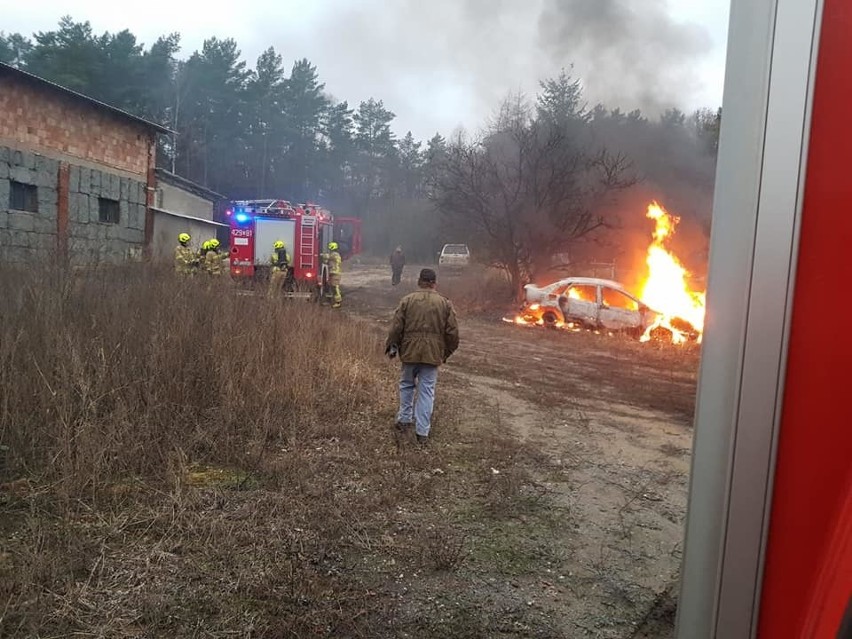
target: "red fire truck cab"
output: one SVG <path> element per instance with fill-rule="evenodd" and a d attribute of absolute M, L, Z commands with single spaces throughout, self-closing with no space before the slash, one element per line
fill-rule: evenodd
<path fill-rule="evenodd" d="M 338 242 L 340 253 L 344 260 L 361 252 L 360 218 L 336 218 L 327 210 L 312 204 L 294 204 L 286 200 L 276 199 L 272 200 L 247 200 L 234 202 L 227 212 L 230 223 L 230 273 L 234 278 L 264 279 L 268 276 L 273 245 L 278 240 L 284 241 L 290 260 L 294 278 L 299 285 L 308 286 L 316 284 L 321 267 L 320 257 L 331 240 Z"/>

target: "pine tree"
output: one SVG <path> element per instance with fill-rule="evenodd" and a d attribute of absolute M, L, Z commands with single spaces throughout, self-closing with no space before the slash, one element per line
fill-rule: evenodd
<path fill-rule="evenodd" d="M 540 83 L 541 91 L 537 97 L 536 108 L 537 120 L 561 127 L 577 121 L 586 122 L 590 117 L 583 99 L 582 87 L 579 79 L 575 79 L 563 68 L 556 78 L 548 79 Z"/>
<path fill-rule="evenodd" d="M 323 116 L 328 107 L 328 101 L 323 92 L 325 85 L 319 81 L 316 67 L 305 58 L 294 63 L 290 77 L 286 83 L 285 124 L 286 131 L 284 141 L 285 157 L 279 179 L 293 199 L 301 200 L 315 199 L 321 186 L 315 178 Z"/>
<path fill-rule="evenodd" d="M 284 110 L 287 99 L 285 74 L 281 56 L 271 47 L 259 56 L 255 69 L 248 80 L 246 88 L 246 135 L 247 144 L 244 162 L 248 176 L 245 197 L 269 197 L 274 195 L 278 185 L 274 183 L 275 165 L 281 162 L 285 133 L 285 115 Z"/>

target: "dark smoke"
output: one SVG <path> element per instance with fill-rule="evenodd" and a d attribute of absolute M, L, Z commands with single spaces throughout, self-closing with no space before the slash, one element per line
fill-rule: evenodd
<path fill-rule="evenodd" d="M 509 91 L 521 91 L 532 97 L 538 90 L 538 82 L 572 66 L 574 75 L 582 80 L 590 105 L 599 102 L 628 111 L 638 107 L 653 117 L 667 107 L 689 108 L 703 84 L 695 71 L 712 45 L 708 31 L 701 26 L 679 23 L 669 14 L 666 0 L 395 0 L 360 0 L 320 12 L 310 33 L 291 32 L 286 22 L 258 22 L 256 41 L 274 45 L 288 58 L 305 56 L 318 65 L 321 76 L 335 96 L 355 104 L 373 94 L 399 115 L 402 126 L 413 128 L 416 136 L 426 138 L 438 128 L 447 136 L 457 124 L 475 130 Z"/>
<path fill-rule="evenodd" d="M 338 99 L 347 99 L 352 107 L 373 94 L 398 115 L 397 134 L 411 128 L 417 138 L 428 138 L 437 130 L 449 138 L 459 124 L 475 135 L 510 92 L 522 92 L 533 102 L 541 80 L 554 77 L 564 68 L 580 80 L 589 109 L 598 103 L 625 113 L 638 108 L 649 121 L 617 123 L 608 119 L 594 125 L 596 139 L 602 146 L 629 155 L 643 182 L 620 199 L 606 215 L 619 228 L 588 249 L 597 258 L 633 262 L 637 247 L 645 248 L 653 225 L 643 218 L 648 201 L 654 197 L 683 219 L 677 241 L 688 245 L 679 248 L 692 271 L 702 271 L 704 245 L 710 219 L 715 158 L 695 141 L 656 125 L 658 115 L 672 106 L 689 111 L 703 87 L 698 71 L 712 47 L 709 31 L 700 25 L 681 23 L 670 14 L 671 3 L 664 0 L 450 0 L 355 0 L 340 4 L 335 14 L 323 10 L 312 33 L 280 37 L 287 24 L 258 24 L 257 41 L 274 44 L 286 56 L 307 56 L 318 65 L 322 79 Z"/>
<path fill-rule="evenodd" d="M 545 0 L 539 21 L 540 44 L 549 59 L 563 62 L 574 61 L 576 73 L 582 80 L 587 96 L 613 107 L 617 106 L 625 110 L 639 108 L 647 114 L 654 115 L 666 108 L 683 105 L 701 86 L 694 70 L 697 61 L 711 50 L 709 34 L 701 26 L 677 23 L 669 16 L 667 0 Z"/>

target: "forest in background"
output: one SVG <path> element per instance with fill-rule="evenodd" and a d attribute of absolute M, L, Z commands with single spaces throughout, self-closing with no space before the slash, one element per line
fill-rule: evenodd
<path fill-rule="evenodd" d="M 655 116 L 584 101 L 582 82 L 568 71 L 542 81 L 538 96 L 511 95 L 494 107 L 494 114 L 475 131 L 438 132 L 426 141 L 397 129 L 393 108 L 376 95 L 356 105 L 334 98 L 311 61 L 298 57 L 288 69 L 281 53 L 270 47 L 249 67 L 235 39 L 210 37 L 199 50 L 180 58 L 180 35 L 173 32 L 146 46 L 129 31 L 95 34 L 89 23 L 62 17 L 56 29 L 31 35 L 0 33 L 0 60 L 175 130 L 176 136 L 161 138 L 157 164 L 234 199 L 273 197 L 320 203 L 338 214 L 360 216 L 365 222 L 365 250 L 381 255 L 401 243 L 413 260 L 431 258 L 444 241 L 468 241 L 491 263 L 507 268 L 505 228 L 483 234 L 481 223 L 450 191 L 460 185 L 449 178 L 450 169 L 459 170 L 459 159 L 490 158 L 496 180 L 483 180 L 471 197 L 493 202 L 506 185 L 517 187 L 519 198 L 497 214 L 510 226 L 522 221 L 539 226 L 522 251 L 534 250 L 535 237 L 547 237 L 566 251 L 594 236 L 604 257 L 618 256 L 619 231 L 636 224 L 636 203 L 647 197 L 662 197 L 667 205 L 708 233 L 721 109 L 701 109 L 689 114 L 672 107 Z M 551 185 L 521 183 L 533 172 L 554 169 L 557 157 L 575 165 Z M 619 159 L 619 176 L 612 188 L 599 188 L 600 169 L 588 164 L 604 156 Z M 527 164 L 532 156 L 549 159 L 549 167 Z M 626 220 L 619 210 L 630 201 L 631 218 Z M 505 142 L 522 136 L 526 146 Z"/>

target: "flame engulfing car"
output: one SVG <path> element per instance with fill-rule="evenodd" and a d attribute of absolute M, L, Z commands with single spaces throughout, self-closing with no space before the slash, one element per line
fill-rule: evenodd
<path fill-rule="evenodd" d="M 524 287 L 525 301 L 517 322 L 556 327 L 571 325 L 583 328 L 623 331 L 640 336 L 659 319 L 660 313 L 650 308 L 616 281 L 597 278 L 569 277 L 540 288 L 531 284 Z M 694 330 L 684 322 L 678 322 L 678 329 L 693 335 Z"/>

